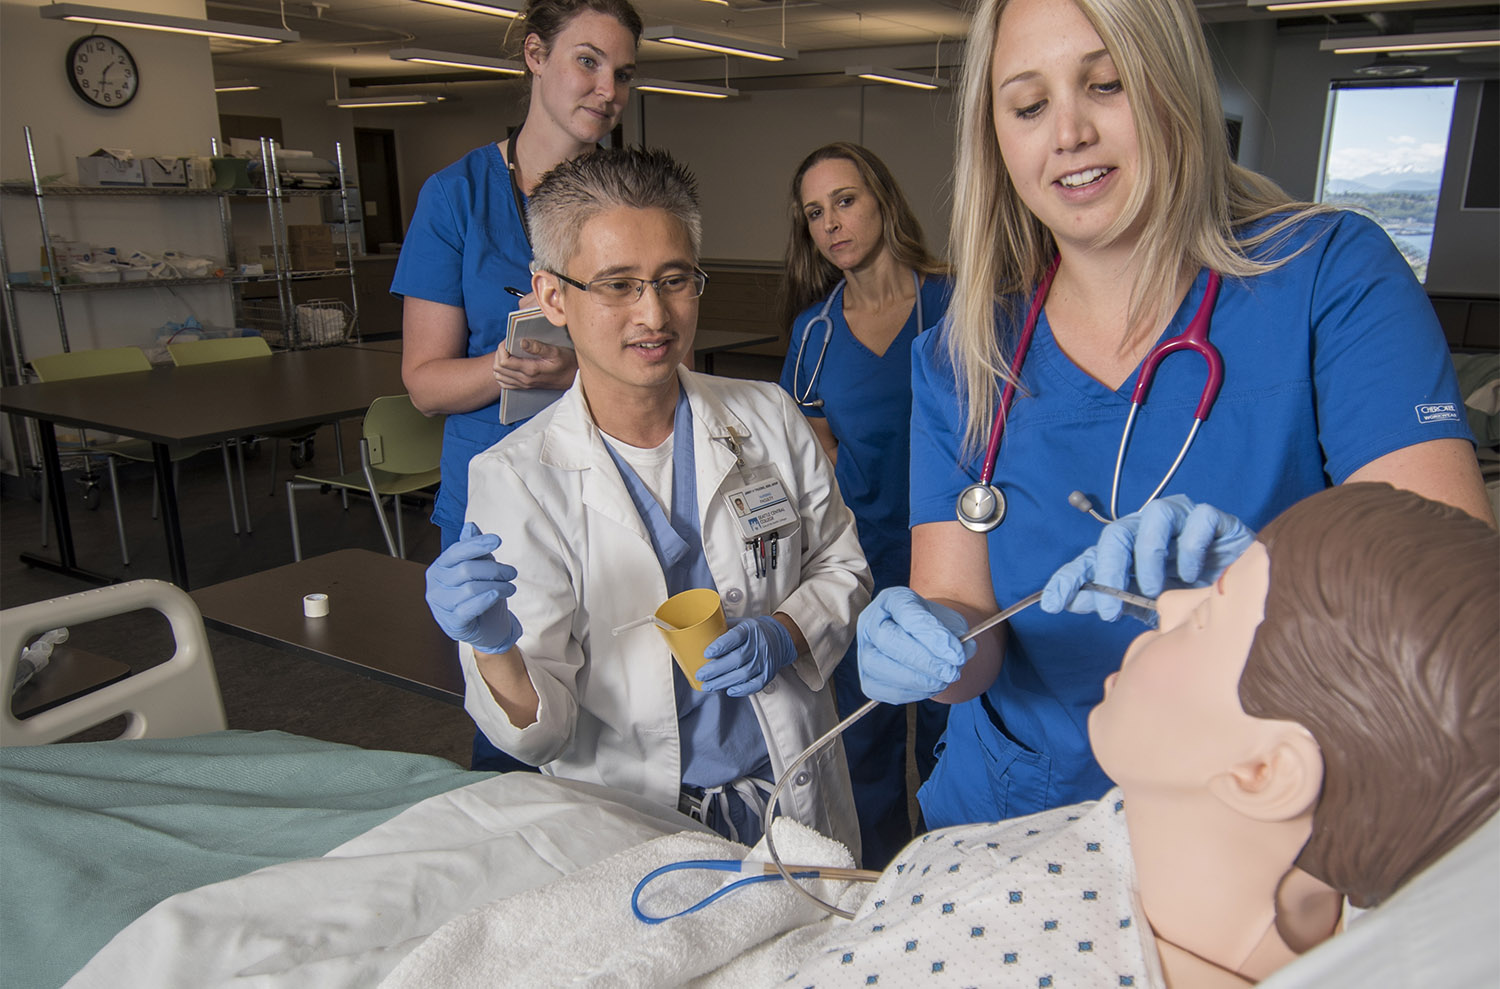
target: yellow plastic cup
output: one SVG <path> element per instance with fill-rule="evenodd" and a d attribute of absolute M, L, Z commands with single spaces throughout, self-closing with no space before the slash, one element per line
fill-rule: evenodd
<path fill-rule="evenodd" d="M 670 631 L 658 628 L 678 664 L 696 691 L 703 689 L 695 674 L 706 662 L 703 655 L 704 649 L 728 629 L 718 592 L 712 589 L 691 589 L 672 596 L 657 609 L 654 616 L 674 628 Z"/>

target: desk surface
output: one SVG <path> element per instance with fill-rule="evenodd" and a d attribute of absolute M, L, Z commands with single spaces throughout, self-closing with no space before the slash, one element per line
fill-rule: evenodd
<path fill-rule="evenodd" d="M 773 342 L 778 338 L 776 334 L 752 333 L 699 329 L 695 337 L 693 352 L 699 355 L 721 352 Z M 350 347 L 400 354 L 402 350 L 402 342 L 400 338 L 356 343 Z"/>
<path fill-rule="evenodd" d="M 18 718 L 26 718 L 123 679 L 131 673 L 131 667 L 119 661 L 60 643 L 55 646 L 48 663 L 14 694 L 11 700 L 13 713 Z"/>
<path fill-rule="evenodd" d="M 363 414 L 375 397 L 405 393 L 398 354 L 363 348 L 337 347 L 198 365 L 157 367 L 147 371 L 0 388 L 0 409 L 58 423 L 100 429 L 175 447 L 208 443 L 245 433 L 281 431 Z"/>
<path fill-rule="evenodd" d="M 425 568 L 422 564 L 361 549 L 347 549 L 191 591 L 209 626 L 297 655 L 334 665 L 407 689 L 459 705 L 463 700 L 464 686 L 456 644 L 437 627 L 424 601 Z M 302 596 L 314 592 L 329 594 L 329 615 L 320 619 L 304 617 Z"/>
<path fill-rule="evenodd" d="M 779 338 L 775 333 L 757 333 L 698 329 L 693 348 L 695 354 L 702 355 L 727 351 L 774 342 Z"/>
<path fill-rule="evenodd" d="M 403 340 L 399 337 L 387 339 L 364 341 L 348 344 L 354 348 L 371 350 L 394 354 L 401 354 L 403 350 Z"/>

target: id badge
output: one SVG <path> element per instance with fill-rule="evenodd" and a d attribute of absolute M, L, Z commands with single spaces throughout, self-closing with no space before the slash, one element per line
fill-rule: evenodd
<path fill-rule="evenodd" d="M 784 484 L 774 463 L 743 469 L 740 474 L 743 485 L 726 490 L 723 498 L 738 523 L 743 537 L 747 542 L 773 536 L 786 537 L 800 528 L 800 520 L 795 507 L 790 501 Z"/>

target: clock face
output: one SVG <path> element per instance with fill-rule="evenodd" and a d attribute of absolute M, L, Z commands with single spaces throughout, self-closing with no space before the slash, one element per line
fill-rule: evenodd
<path fill-rule="evenodd" d="M 126 105 L 135 97 L 139 88 L 139 75 L 135 61 L 127 49 L 115 39 L 100 35 L 92 35 L 80 39 L 73 43 L 67 54 L 66 65 L 69 80 L 74 90 L 88 103 L 102 108 L 113 109 Z"/>

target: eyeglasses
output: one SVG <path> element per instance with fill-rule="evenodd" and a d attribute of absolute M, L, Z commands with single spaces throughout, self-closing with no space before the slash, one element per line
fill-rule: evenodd
<path fill-rule="evenodd" d="M 588 292 L 595 300 L 604 305 L 619 307 L 633 304 L 641 298 L 647 285 L 651 285 L 662 300 L 681 301 L 700 297 L 705 289 L 708 276 L 699 269 L 688 272 L 672 273 L 653 280 L 622 276 L 607 276 L 584 283 L 555 271 L 551 272 L 565 283 Z"/>

